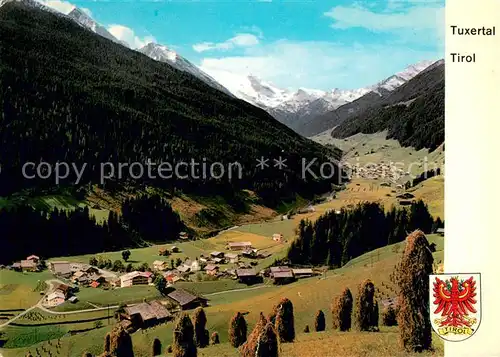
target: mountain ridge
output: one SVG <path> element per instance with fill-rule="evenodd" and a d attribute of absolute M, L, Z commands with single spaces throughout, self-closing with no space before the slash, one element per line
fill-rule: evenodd
<path fill-rule="evenodd" d="M 203 158 L 208 166 L 215 162 L 240 164 L 242 175 L 233 180 L 226 175 L 220 178 L 172 177 L 166 180 L 159 177 L 141 176 L 136 178 L 106 180 L 106 190 L 119 190 L 123 185 L 156 187 L 166 190 L 235 197 L 241 189 L 252 189 L 264 203 L 272 206 L 301 194 L 305 197 L 328 190 L 338 177 L 308 181 L 301 177 L 301 159 L 325 161 L 340 154 L 339 150 L 331 150 L 300 136 L 259 108 L 214 89 L 197 77 L 108 40 L 83 28 L 69 18 L 10 2 L 0 8 L 0 22 L 2 57 L 0 64 L 0 97 L 3 102 L 4 118 L 0 127 L 0 156 L 2 160 L 2 174 L 0 178 L 0 195 L 4 196 L 25 189 L 52 189 L 53 183 L 39 179 L 27 180 L 22 177 L 20 167 L 21 163 L 43 161 L 53 165 L 58 162 L 69 162 L 81 167 L 86 163 L 90 168 L 81 178 L 80 185 L 103 183 L 99 167 L 104 162 L 116 166 L 120 163 L 168 162 L 174 164 Z M 257 169 L 255 159 L 260 157 L 277 158 L 287 159 L 287 168 L 262 171 Z M 71 175 L 58 185 L 74 185 L 75 175 Z M 317 171 L 320 164 L 312 166 Z"/>
<path fill-rule="evenodd" d="M 355 101 L 371 92 L 375 93 L 379 96 L 385 96 L 391 91 L 405 83 L 434 62 L 429 60 L 425 60 L 408 66 L 403 70 L 370 86 L 352 90 L 344 90 L 337 88 L 328 91 L 315 89 L 299 88 L 294 91 L 280 88 L 253 75 L 245 76 L 222 71 L 217 71 L 211 74 L 220 83 L 237 97 L 261 108 L 267 111 L 274 117 L 300 134 L 310 136 L 311 132 L 307 127 L 314 118 L 327 113 Z M 318 133 L 313 131 L 312 135 Z"/>
<path fill-rule="evenodd" d="M 204 72 L 185 58 L 169 48 L 167 46 L 151 42 L 146 45 L 136 50 L 141 53 L 142 53 L 156 61 L 167 63 L 178 70 L 185 71 L 194 75 L 202 80 L 212 87 L 223 92 L 233 97 L 233 94 L 209 75 Z"/>
<path fill-rule="evenodd" d="M 436 61 L 423 61 L 407 67 L 407 69 L 385 79 L 370 87 L 368 92 L 362 96 L 331 111 L 313 117 L 296 128 L 297 132 L 307 137 L 311 137 L 326 131 L 340 125 L 349 118 L 360 115 L 365 111 L 373 107 L 388 103 L 387 98 L 389 98 L 403 86 L 418 76 L 437 64 L 442 60 Z"/>
<path fill-rule="evenodd" d="M 376 105 L 372 105 L 359 113 L 346 119 L 332 130 L 331 135 L 335 138 L 346 138 L 358 133 L 369 134 L 388 130 L 387 139 L 398 139 L 402 146 L 411 146 L 418 150 L 424 148 L 432 151 L 444 143 L 444 108 L 445 64 L 443 60 L 439 60 L 429 67 L 379 101 Z"/>
<path fill-rule="evenodd" d="M 129 47 L 127 43 L 119 40 L 115 37 L 103 26 L 98 23 L 94 20 L 87 14 L 81 9 L 76 7 L 66 15 L 71 19 L 85 28 L 101 36 L 114 42 L 122 45 L 126 47 Z"/>
<path fill-rule="evenodd" d="M 182 56 L 162 45 L 151 42 L 139 49 L 134 49 L 153 59 L 162 62 L 167 63 L 177 69 L 188 72 L 196 76 L 214 88 L 232 96 L 232 94 L 218 82 Z M 66 14 L 59 11 L 36 0 L 0 0 L 0 6 L 9 2 L 16 2 L 21 3 L 29 7 L 37 8 L 46 11 L 68 18 L 84 28 L 113 42 L 121 45 L 127 48 L 131 48 L 127 42 L 118 39 L 113 35 L 102 25 L 97 22 L 88 14 L 80 8 L 76 6 Z"/>

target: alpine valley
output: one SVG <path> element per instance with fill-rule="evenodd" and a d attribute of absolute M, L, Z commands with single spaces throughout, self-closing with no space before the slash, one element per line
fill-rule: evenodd
<path fill-rule="evenodd" d="M 223 356 L 308 357 L 443 356 L 444 344 L 432 331 L 428 315 L 428 275 L 442 271 L 444 255 L 444 60 L 421 60 L 376 83 L 359 89 L 338 89 L 281 88 L 255 75 L 207 70 L 185 51 L 185 57 L 162 41 L 131 41 L 110 25 L 92 19 L 132 17 L 146 27 L 151 23 L 133 10 L 134 2 L 102 2 L 85 10 L 60 0 L 0 0 L 0 357 L 74 357 Z M 156 2 L 142 6 L 154 6 L 177 18 L 179 27 L 170 23 L 161 29 L 175 28 L 183 36 L 190 31 L 202 31 L 197 22 L 222 13 L 198 11 L 203 2 Z M 243 2 L 209 2 L 239 15 Z M 204 42 L 206 47 L 228 48 L 227 42 Z M 268 7 L 258 14 L 276 22 Z M 171 43 L 200 44 L 194 37 L 184 43 L 178 38 Z M 317 39 L 308 25 L 303 35 Z M 307 14 L 301 11 L 295 13 L 301 23 Z M 98 7 L 112 6 L 98 15 Z M 246 26 L 239 24 L 225 33 Z M 282 12 L 279 2 L 270 2 Z"/>

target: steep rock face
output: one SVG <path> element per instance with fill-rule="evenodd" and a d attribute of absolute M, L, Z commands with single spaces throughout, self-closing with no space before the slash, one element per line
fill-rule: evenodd
<path fill-rule="evenodd" d="M 166 46 L 154 43 L 150 43 L 145 46 L 137 50 L 156 61 L 167 63 L 178 70 L 190 73 L 203 81 L 210 86 L 227 94 L 233 96 L 230 92 L 214 79 L 183 57 Z"/>
<path fill-rule="evenodd" d="M 120 41 L 116 38 L 103 26 L 94 21 L 91 17 L 82 10 L 76 7 L 67 15 L 71 19 L 79 24 L 85 28 L 95 33 L 116 43 L 118 43 L 128 47 L 127 43 Z"/>

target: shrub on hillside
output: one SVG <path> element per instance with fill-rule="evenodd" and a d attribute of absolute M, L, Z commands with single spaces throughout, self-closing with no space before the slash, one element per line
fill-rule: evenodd
<path fill-rule="evenodd" d="M 396 310 L 390 305 L 382 311 L 382 322 L 384 326 L 396 326 L 397 324 L 397 319 Z"/>
<path fill-rule="evenodd" d="M 194 326 L 196 343 L 197 347 L 202 348 L 208 346 L 209 342 L 209 336 L 208 332 L 205 328 L 207 321 L 206 315 L 202 307 L 198 307 L 194 313 Z"/>
<path fill-rule="evenodd" d="M 173 349 L 171 345 L 168 345 L 166 349 L 166 354 L 169 354 L 173 352 Z"/>
<path fill-rule="evenodd" d="M 315 331 L 317 332 L 324 331 L 326 326 L 325 317 L 324 313 L 320 310 L 318 310 L 316 314 L 315 321 Z"/>
<path fill-rule="evenodd" d="M 378 327 L 378 304 L 377 307 L 374 301 L 375 287 L 373 283 L 369 280 L 367 280 L 360 285 L 356 302 L 356 320 L 357 328 L 361 331 L 375 331 Z M 375 316 L 377 317 L 377 321 L 373 321 Z M 377 309 L 376 315 L 375 313 L 375 309 Z"/>
<path fill-rule="evenodd" d="M 280 342 L 294 342 L 295 336 L 293 306 L 292 302 L 288 298 L 283 298 L 278 305 L 277 308 L 276 323 L 275 321 L 276 330 L 278 334 Z"/>
<path fill-rule="evenodd" d="M 238 311 L 233 317 L 230 322 L 229 331 L 229 340 L 232 346 L 236 348 L 244 344 L 247 340 L 247 325 L 243 315 Z"/>
<path fill-rule="evenodd" d="M 210 341 L 212 345 L 215 345 L 220 343 L 220 339 L 219 336 L 217 332 L 213 332 L 211 336 Z"/>
<path fill-rule="evenodd" d="M 195 334 L 193 325 L 191 319 L 187 313 L 182 313 L 177 321 L 175 326 L 173 330 L 173 353 L 174 357 L 197 357 L 197 350 L 195 342 Z"/>
<path fill-rule="evenodd" d="M 310 332 L 309 325 L 306 325 L 303 331 L 305 333 L 309 333 Z"/>
<path fill-rule="evenodd" d="M 160 340 L 157 338 L 155 338 L 152 344 L 152 357 L 159 356 L 162 354 L 162 348 Z"/>
<path fill-rule="evenodd" d="M 351 293 L 349 289 L 345 288 L 341 295 L 335 298 L 332 304 L 332 326 L 334 330 L 347 331 L 351 330 L 352 318 L 353 298 Z"/>
<path fill-rule="evenodd" d="M 91 353 L 87 352 L 84 352 L 82 355 L 82 357 L 93 357 Z"/>
<path fill-rule="evenodd" d="M 410 352 L 418 352 L 431 349 L 432 337 L 431 333 L 432 329 L 428 311 L 429 307 L 429 275 L 433 273 L 433 257 L 429 248 L 429 244 L 423 232 L 418 229 L 408 236 L 406 246 L 400 262 L 396 268 L 395 280 L 399 287 L 397 321 L 399 326 L 400 336 L 400 343 L 404 349 Z"/>

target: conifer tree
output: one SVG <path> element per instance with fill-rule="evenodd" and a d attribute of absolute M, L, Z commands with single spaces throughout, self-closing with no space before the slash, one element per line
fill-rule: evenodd
<path fill-rule="evenodd" d="M 379 331 L 379 310 L 378 301 L 376 300 L 374 300 L 372 312 L 370 318 L 370 322 L 371 330 L 374 331 Z"/>
<path fill-rule="evenodd" d="M 210 339 L 211 340 L 211 344 L 214 345 L 218 344 L 220 343 L 220 339 L 218 334 L 217 332 L 213 332 Z"/>
<path fill-rule="evenodd" d="M 396 326 L 397 324 L 397 319 L 396 310 L 390 305 L 382 311 L 382 322 L 384 326 Z"/>
<path fill-rule="evenodd" d="M 349 331 L 351 328 L 352 319 L 353 299 L 352 295 L 349 289 L 345 288 L 341 295 L 334 298 L 332 305 L 332 326 L 334 330 Z"/>
<path fill-rule="evenodd" d="M 259 341 L 259 338 L 268 323 L 268 321 L 265 317 L 261 311 L 259 316 L 259 320 L 252 331 L 248 337 L 247 341 L 243 344 L 240 350 L 240 357 L 255 357 Z"/>
<path fill-rule="evenodd" d="M 160 356 L 162 352 L 162 348 L 160 340 L 157 338 L 156 337 L 153 341 L 152 346 L 152 357 L 159 356 Z"/>
<path fill-rule="evenodd" d="M 272 309 L 267 318 L 268 321 L 270 322 L 274 325 L 276 321 L 276 320 L 278 305 L 274 305 Z"/>
<path fill-rule="evenodd" d="M 418 230 L 412 233 L 407 237 L 405 250 L 400 262 L 396 268 L 395 280 L 399 288 L 397 322 L 399 327 L 400 337 L 400 343 L 404 349 L 410 352 L 418 352 L 431 349 L 432 335 L 432 329 L 429 314 L 429 275 L 433 273 L 433 256 L 429 248 L 429 242 L 422 231 Z"/>
<path fill-rule="evenodd" d="M 325 322 L 325 316 L 323 312 L 324 311 L 318 310 L 316 314 L 315 321 L 315 331 L 317 332 L 324 331 L 326 323 Z"/>
<path fill-rule="evenodd" d="M 279 344 L 277 335 L 275 329 L 269 321 L 265 326 L 263 330 L 260 334 L 258 338 L 257 346 L 255 356 L 258 357 L 278 357 L 279 353 Z"/>
<path fill-rule="evenodd" d="M 279 342 L 293 342 L 295 338 L 294 317 L 293 309 L 293 305 L 291 301 L 287 298 L 283 298 L 277 306 L 277 312 L 275 325 L 279 338 Z"/>
<path fill-rule="evenodd" d="M 121 325 L 116 325 L 113 329 L 110 334 L 110 350 L 109 354 L 118 357 L 134 357 L 134 355 L 131 336 L 129 334 Z"/>
<path fill-rule="evenodd" d="M 195 334 L 193 325 L 191 319 L 187 313 L 183 312 L 179 317 L 177 321 L 173 330 L 173 353 L 174 357 L 197 357 L 197 350 L 195 340 Z"/>
<path fill-rule="evenodd" d="M 356 302 L 356 318 L 357 328 L 361 331 L 372 331 L 373 323 L 373 319 L 375 306 L 374 299 L 375 289 L 374 285 L 370 280 L 366 280 L 365 282 L 360 285 Z"/>
<path fill-rule="evenodd" d="M 104 352 L 110 352 L 111 337 L 110 333 L 107 333 L 105 337 L 104 348 Z"/>
<path fill-rule="evenodd" d="M 247 324 L 243 315 L 238 311 L 233 317 L 230 322 L 229 331 L 229 341 L 233 347 L 237 348 L 243 344 L 247 341 Z"/>
<path fill-rule="evenodd" d="M 208 332 L 205 328 L 207 321 L 206 315 L 204 310 L 202 307 L 198 307 L 194 313 L 194 324 L 196 343 L 197 347 L 202 348 L 208 346 L 209 342 L 209 337 Z"/>

